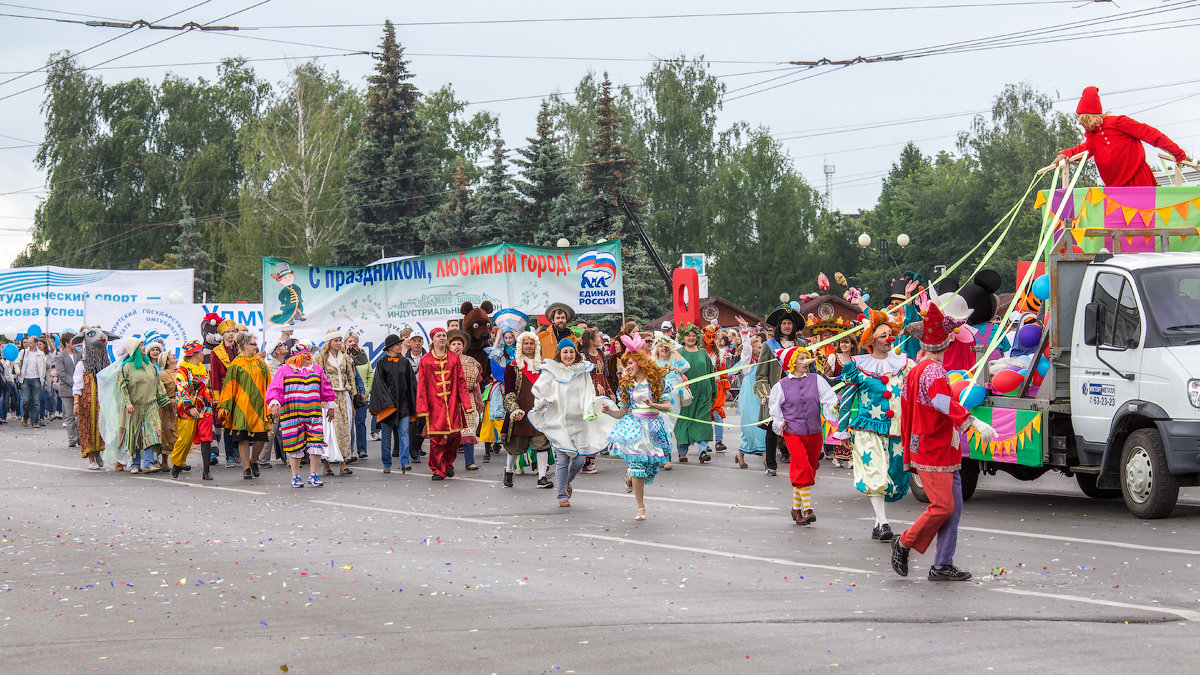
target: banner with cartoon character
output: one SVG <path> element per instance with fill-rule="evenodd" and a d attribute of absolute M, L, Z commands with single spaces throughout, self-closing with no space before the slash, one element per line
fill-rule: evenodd
<path fill-rule="evenodd" d="M 0 330 L 11 337 L 10 326 L 17 332 L 25 332 L 27 326 L 35 325 L 44 331 L 57 333 L 66 330 L 77 330 L 84 321 L 86 301 L 92 299 L 122 303 L 163 304 L 170 302 L 190 302 L 193 298 L 194 273 L 192 269 L 153 270 L 149 271 L 80 269 L 51 266 L 0 269 Z"/>
<path fill-rule="evenodd" d="M 200 339 L 200 328 L 203 318 L 211 312 L 245 326 L 253 332 L 261 334 L 265 323 L 263 305 L 255 303 L 160 304 L 126 303 L 89 299 L 85 306 L 85 322 L 89 325 L 98 325 L 108 332 L 125 337 L 141 337 L 147 342 L 161 337 L 167 349 L 181 358 L 181 348 L 187 342 Z"/>
<path fill-rule="evenodd" d="M 504 243 L 457 252 L 383 260 L 366 267 L 329 267 L 301 265 L 277 258 L 263 258 L 263 293 L 266 328 L 265 343 L 272 344 L 287 330 L 297 339 L 319 343 L 329 329 L 354 330 L 373 359 L 386 334 L 408 328 L 421 335 L 451 319 L 461 318 L 461 305 L 465 300 L 477 305 L 490 300 L 495 310 L 514 308 L 531 315 L 541 314 L 550 302 L 563 302 L 580 314 L 624 312 L 620 241 L 612 241 L 592 245 L 557 248 Z"/>

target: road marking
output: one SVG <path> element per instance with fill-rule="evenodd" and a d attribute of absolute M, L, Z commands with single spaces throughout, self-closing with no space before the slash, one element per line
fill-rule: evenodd
<path fill-rule="evenodd" d="M 312 503 L 349 508 L 382 512 L 417 517 L 483 524 L 505 526 L 511 523 L 473 518 L 441 515 L 371 506 L 359 505 L 318 499 L 309 501 Z"/>
<path fill-rule="evenodd" d="M 1092 539 L 1005 530 L 963 526 L 959 526 L 960 531 L 965 531 L 1040 539 L 1063 542 L 1097 545 L 1138 550 L 1155 552 L 1174 553 L 1190 555 L 1200 555 L 1200 550 L 1153 546 L 1117 541 Z M 912 521 L 899 520 L 894 522 L 911 524 Z M 868 516 L 857 520 L 874 520 Z"/>
<path fill-rule="evenodd" d="M 688 547 L 662 543 L 642 541 L 625 538 L 601 535 L 581 533 L 573 533 L 571 536 L 609 541 L 620 543 L 675 550 L 694 553 L 726 557 L 731 559 L 750 560 L 788 566 L 821 569 L 839 572 L 870 575 L 878 574 L 878 571 L 795 561 L 776 558 L 761 557 L 708 549 Z"/>
<path fill-rule="evenodd" d="M 271 495 L 267 492 L 228 487 L 176 480 L 174 479 L 153 477 L 153 474 L 147 476 L 143 474 L 129 474 L 137 477 L 138 482 L 151 481 L 159 481 L 174 485 L 213 490 L 234 492 L 264 496 Z M 43 462 L 37 462 L 5 458 L 4 461 L 40 467 L 53 468 L 97 474 L 110 473 L 119 473 L 113 472 L 97 471 L 83 467 L 48 464 Z"/>
<path fill-rule="evenodd" d="M 1175 615 L 1187 621 L 1200 621 L 1200 612 L 1191 610 L 1177 609 L 1160 605 L 1141 605 L 1095 598 L 1091 598 L 1024 590 L 1012 588 L 993 588 L 988 590 L 1005 593 L 1073 602 L 1144 611 L 1151 613 L 1165 613 Z"/>
<path fill-rule="evenodd" d="M 736 508 L 767 511 L 777 511 L 784 507 L 772 507 L 685 499 L 665 497 L 658 497 L 646 495 L 645 500 L 660 501 L 697 505 L 714 506 L 725 508 Z M 574 488 L 572 493 L 581 494 L 592 494 L 629 499 L 629 493 L 602 491 L 579 488 Z M 456 474 L 452 481 L 466 481 L 493 484 L 501 484 L 501 480 L 462 477 Z M 359 467 L 358 469 L 382 473 L 382 469 L 367 467 Z M 410 471 L 408 475 L 428 477 L 433 474 L 419 473 Z"/>

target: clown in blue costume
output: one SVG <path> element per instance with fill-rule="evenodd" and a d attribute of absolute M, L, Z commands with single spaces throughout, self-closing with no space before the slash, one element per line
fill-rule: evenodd
<path fill-rule="evenodd" d="M 885 503 L 900 500 L 908 492 L 909 478 L 903 467 L 903 450 L 900 438 L 900 401 L 904 375 L 914 364 L 904 353 L 893 349 L 894 335 L 900 332 L 900 323 L 890 323 L 888 314 L 868 309 L 869 314 L 860 342 L 870 353 L 857 356 L 843 367 L 841 378 L 844 385 L 839 406 L 838 433 L 833 437 L 851 445 L 855 487 L 869 497 L 875 514 L 875 523 L 872 534 L 873 539 L 888 541 L 894 536 L 885 514 Z"/>

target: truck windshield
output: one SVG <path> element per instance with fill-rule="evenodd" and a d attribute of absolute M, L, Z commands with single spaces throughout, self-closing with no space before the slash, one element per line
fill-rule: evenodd
<path fill-rule="evenodd" d="M 1168 267 L 1146 270 L 1140 276 L 1147 306 L 1155 321 L 1166 337 L 1185 337 L 1194 338 L 1200 335 L 1200 266 Z"/>

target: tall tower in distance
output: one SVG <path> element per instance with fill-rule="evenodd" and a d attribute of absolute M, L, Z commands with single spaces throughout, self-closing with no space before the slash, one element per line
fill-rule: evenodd
<path fill-rule="evenodd" d="M 835 166 L 833 162 L 827 159 L 824 164 L 825 184 L 825 191 L 824 198 L 826 211 L 832 211 L 832 183 L 835 170 Z"/>

